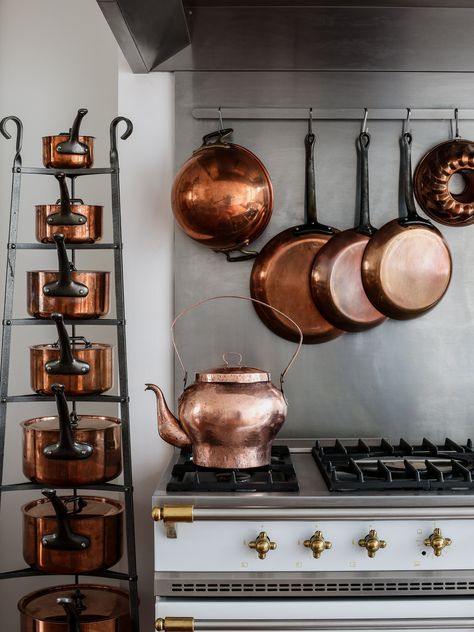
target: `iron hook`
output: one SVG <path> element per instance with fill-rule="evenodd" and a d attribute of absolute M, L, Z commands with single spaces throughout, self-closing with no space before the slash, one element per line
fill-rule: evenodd
<path fill-rule="evenodd" d="M 117 130 L 118 124 L 122 121 L 126 123 L 126 128 L 120 137 L 122 140 L 126 140 L 133 132 L 133 125 L 130 119 L 122 116 L 116 116 L 112 121 L 110 125 L 110 161 L 111 165 L 117 165 L 118 161 L 117 140 Z"/>
<path fill-rule="evenodd" d="M 367 134 L 368 132 L 367 122 L 368 118 L 368 108 L 364 108 L 364 115 L 363 120 L 361 133 L 363 134 Z"/>
<path fill-rule="evenodd" d="M 313 134 L 313 109 L 311 106 L 309 109 L 308 128 L 308 132 L 309 134 Z"/>
<path fill-rule="evenodd" d="M 410 132 L 409 128 L 411 113 L 411 108 L 406 108 L 407 113 L 404 121 L 403 130 L 403 134 L 406 134 Z"/>
<path fill-rule="evenodd" d="M 13 121 L 16 126 L 16 147 L 15 162 L 21 162 L 20 156 L 22 147 L 23 133 L 23 125 L 20 119 L 17 116 L 11 115 L 3 118 L 0 122 L 0 131 L 3 136 L 7 139 L 11 139 L 11 134 L 7 131 L 6 127 L 7 121 Z"/>
<path fill-rule="evenodd" d="M 224 128 L 223 122 L 222 111 L 221 107 L 219 106 L 218 110 L 219 124 L 219 131 L 222 131 Z"/>
<path fill-rule="evenodd" d="M 457 107 L 454 109 L 455 129 L 455 139 L 458 140 L 462 137 L 460 135 L 459 132 L 459 111 Z"/>

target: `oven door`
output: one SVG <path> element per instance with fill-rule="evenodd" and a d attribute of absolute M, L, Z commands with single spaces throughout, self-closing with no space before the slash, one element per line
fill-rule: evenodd
<path fill-rule="evenodd" d="M 156 598 L 156 629 L 166 632 L 325 632 L 343 630 L 356 630 L 361 632 L 408 631 L 428 632 L 433 630 L 473 632 L 474 624 L 474 600 L 467 598 L 439 599 L 435 600 L 425 599 L 361 599 L 357 600 L 345 599 L 336 600 L 258 599 L 193 599 L 190 595 L 190 599 Z"/>

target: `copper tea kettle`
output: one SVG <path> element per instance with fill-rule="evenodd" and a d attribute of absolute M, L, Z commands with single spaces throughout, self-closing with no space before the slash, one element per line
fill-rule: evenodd
<path fill-rule="evenodd" d="M 260 467 L 270 464 L 272 442 L 284 422 L 287 411 L 287 404 L 282 388 L 285 375 L 294 362 L 301 349 L 303 335 L 299 325 L 280 311 L 261 301 L 241 296 L 218 296 L 202 300 L 179 313 L 172 325 L 172 341 L 177 357 L 184 372 L 185 389 L 179 398 L 177 419 L 168 408 L 162 391 L 155 384 L 147 384 L 146 389 L 156 392 L 158 428 L 161 437 L 170 444 L 183 448 L 192 447 L 194 463 L 200 466 L 223 469 L 235 469 Z M 186 388 L 187 373 L 175 343 L 174 327 L 178 319 L 190 310 L 207 302 L 224 298 L 231 298 L 251 301 L 276 311 L 290 321 L 299 333 L 299 343 L 288 364 L 280 376 L 280 389 L 274 386 L 267 371 L 239 365 L 231 366 L 227 360 L 228 353 L 223 355 L 225 366 L 197 373 L 195 382 Z"/>

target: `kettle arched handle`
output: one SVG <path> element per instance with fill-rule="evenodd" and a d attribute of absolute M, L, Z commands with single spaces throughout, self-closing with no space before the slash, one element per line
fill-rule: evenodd
<path fill-rule="evenodd" d="M 297 329 L 299 336 L 299 341 L 296 350 L 292 355 L 289 362 L 283 371 L 280 376 L 280 386 L 283 391 L 284 377 L 295 361 L 301 349 L 303 341 L 303 333 L 299 325 L 291 318 L 283 312 L 276 308 L 260 300 L 250 297 L 235 295 L 220 295 L 203 299 L 183 309 L 174 319 L 171 326 L 171 336 L 173 347 L 184 374 L 184 386 L 186 387 L 188 374 L 177 347 L 175 337 L 175 326 L 178 320 L 184 315 L 190 311 L 208 302 L 221 299 L 236 299 L 243 300 L 259 304 L 270 309 L 279 314 L 289 321 Z"/>

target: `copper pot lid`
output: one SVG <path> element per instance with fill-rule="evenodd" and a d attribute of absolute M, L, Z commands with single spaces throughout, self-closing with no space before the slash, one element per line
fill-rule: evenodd
<path fill-rule="evenodd" d="M 123 512 L 123 503 L 109 498 L 102 497 L 86 496 L 76 497 L 62 496 L 58 498 L 63 502 L 73 500 L 68 506 L 75 519 L 88 519 L 92 518 L 112 516 Z M 22 513 L 26 514 L 34 518 L 55 518 L 56 514 L 51 502 L 46 498 L 31 501 L 22 507 Z M 75 499 L 80 499 L 78 503 Z"/>
<path fill-rule="evenodd" d="M 97 431 L 120 425 L 122 423 L 118 418 L 112 417 L 89 415 L 80 415 L 74 420 L 73 427 L 74 431 Z M 21 422 L 21 426 L 27 430 L 40 431 L 59 431 L 59 420 L 57 416 L 46 416 L 42 417 L 32 418 Z"/>
<path fill-rule="evenodd" d="M 78 585 L 60 585 L 33 592 L 23 597 L 18 603 L 18 609 L 22 614 L 37 620 L 54 623 L 67 623 L 66 615 L 62 606 L 57 603 L 57 599 L 62 597 L 71 598 L 75 603 L 79 602 L 79 616 L 81 623 L 93 623 L 111 619 L 117 619 L 129 613 L 129 594 L 124 590 L 112 586 L 88 584 Z"/>
<path fill-rule="evenodd" d="M 250 383 L 267 382 L 271 381 L 270 374 L 263 370 L 251 367 L 241 366 L 243 355 L 237 352 L 226 352 L 222 355 L 225 365 L 223 366 L 214 368 L 201 372 L 196 373 L 195 378 L 195 382 L 218 383 Z M 228 358 L 231 356 L 237 356 L 238 360 L 237 365 L 230 365 Z"/>

